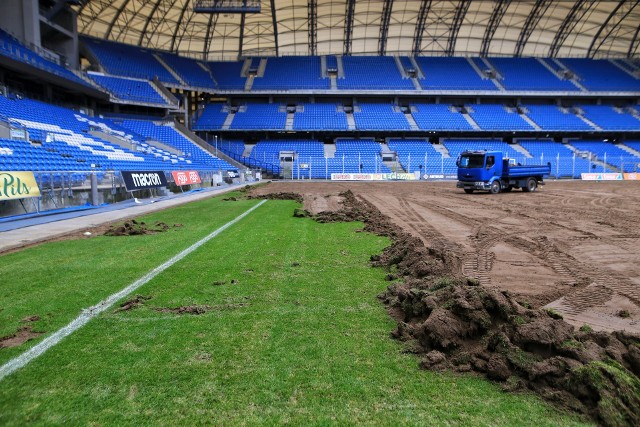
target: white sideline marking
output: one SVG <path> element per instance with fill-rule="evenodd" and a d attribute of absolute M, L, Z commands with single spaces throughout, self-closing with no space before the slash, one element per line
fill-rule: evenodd
<path fill-rule="evenodd" d="M 250 213 L 266 202 L 266 199 L 259 203 L 197 242 L 154 269 L 130 285 L 118 292 L 113 294 L 94 306 L 81 310 L 81 314 L 74 320 L 21 355 L 9 361 L 0 367 L 0 381 L 17 370 L 23 367 L 30 362 L 58 343 L 64 338 L 79 329 L 87 323 L 94 317 L 106 310 L 119 300 L 137 289 L 151 280 L 156 276 L 179 261 L 222 232 L 242 219 Z"/>

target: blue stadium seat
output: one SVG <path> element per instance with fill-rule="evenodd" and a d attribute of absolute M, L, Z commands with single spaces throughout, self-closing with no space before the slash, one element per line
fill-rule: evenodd
<path fill-rule="evenodd" d="M 152 80 L 156 76 L 162 83 L 173 85 L 179 85 L 180 83 L 154 56 L 154 52 L 150 50 L 130 45 L 102 40 L 89 37 L 82 37 L 81 39 L 84 44 L 100 62 L 100 65 L 111 75 L 131 77 Z"/>
<path fill-rule="evenodd" d="M 119 77 L 90 73 L 89 76 L 93 80 L 116 98 L 134 103 L 157 104 L 160 106 L 169 106 L 169 103 L 155 90 L 150 82 L 146 80 L 135 79 Z"/>

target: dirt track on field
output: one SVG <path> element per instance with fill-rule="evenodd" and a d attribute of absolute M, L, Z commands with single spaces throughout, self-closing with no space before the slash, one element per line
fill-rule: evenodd
<path fill-rule="evenodd" d="M 313 213 L 337 209 L 340 205 L 339 193 L 349 189 L 358 197 L 371 203 L 406 231 L 420 238 L 427 247 L 435 247 L 459 258 L 460 274 L 477 279 L 481 285 L 495 287 L 508 291 L 535 307 L 549 307 L 562 314 L 565 320 L 577 327 L 587 324 L 597 331 L 624 330 L 640 334 L 640 214 L 640 182 L 555 182 L 551 181 L 534 193 L 527 194 L 517 191 L 495 195 L 485 194 L 466 194 L 449 182 L 350 183 L 276 182 L 264 187 L 256 188 L 254 194 L 281 192 L 298 193 L 304 195 L 304 208 Z"/>

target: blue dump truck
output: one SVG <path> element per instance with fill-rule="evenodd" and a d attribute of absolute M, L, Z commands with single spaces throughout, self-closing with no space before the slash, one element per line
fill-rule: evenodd
<path fill-rule="evenodd" d="M 478 151 L 466 151 L 461 154 L 456 163 L 458 167 L 457 173 L 458 177 L 457 188 L 463 188 L 466 193 L 472 193 L 476 190 L 488 191 L 493 194 L 510 191 L 514 188 L 521 188 L 525 192 L 534 192 L 538 186 L 544 184 L 543 177 L 549 175 L 551 171 L 550 163 L 546 165 L 526 166 L 516 165 L 514 160 L 503 157 L 502 152 Z"/>

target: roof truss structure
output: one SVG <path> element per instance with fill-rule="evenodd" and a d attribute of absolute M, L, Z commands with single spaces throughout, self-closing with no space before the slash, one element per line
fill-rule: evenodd
<path fill-rule="evenodd" d="M 87 0 L 71 7 L 78 13 L 78 28 L 81 33 L 99 38 L 173 52 L 205 60 L 236 59 L 243 56 L 332 55 L 534 56 L 585 57 L 635 57 L 639 55 L 640 0 L 624 0 L 619 2 L 595 0 L 556 1 L 538 0 L 263 0 L 260 13 L 232 13 L 200 14 L 193 12 L 193 0 Z"/>

